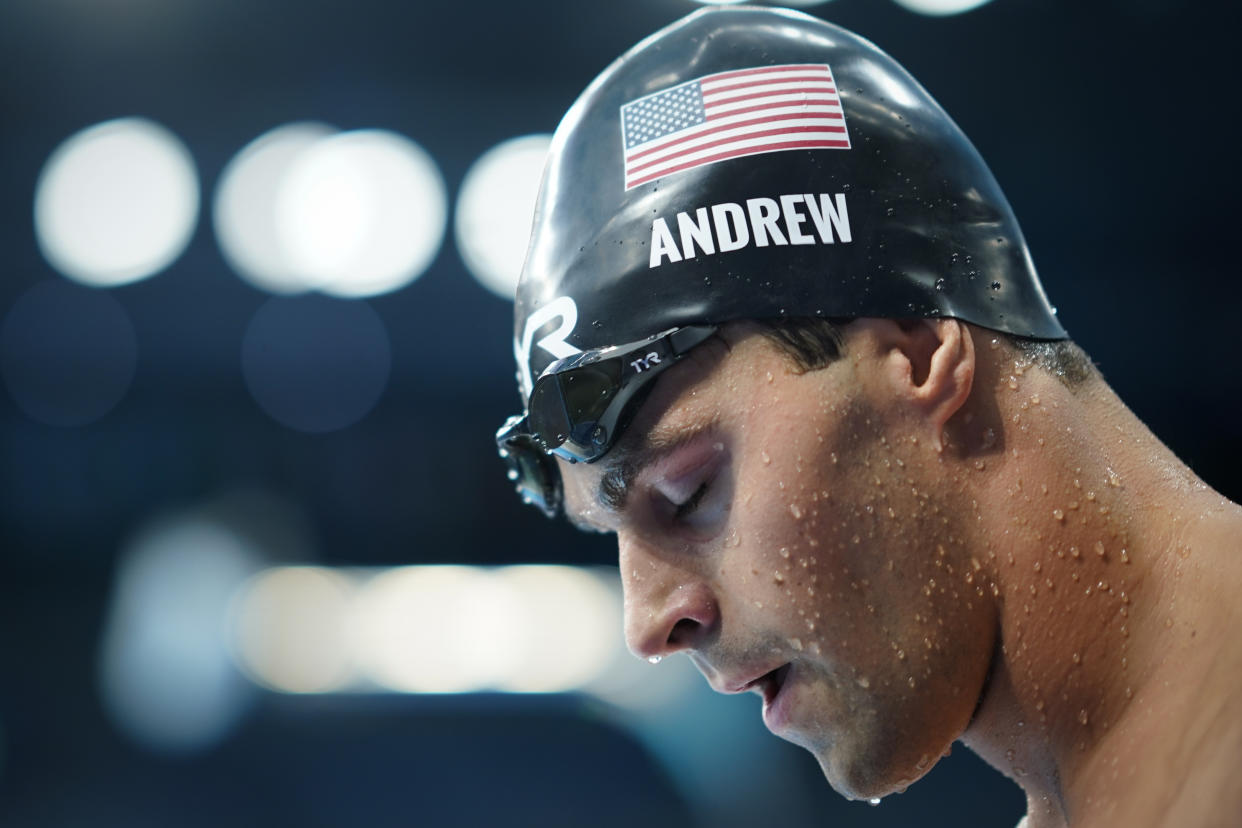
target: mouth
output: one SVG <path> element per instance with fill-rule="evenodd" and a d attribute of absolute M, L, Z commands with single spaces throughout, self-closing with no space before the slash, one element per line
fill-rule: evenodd
<path fill-rule="evenodd" d="M 752 686 L 763 696 L 763 719 L 769 730 L 775 733 L 784 727 L 788 719 L 787 695 L 782 695 L 792 666 L 788 663 L 756 679 Z"/>

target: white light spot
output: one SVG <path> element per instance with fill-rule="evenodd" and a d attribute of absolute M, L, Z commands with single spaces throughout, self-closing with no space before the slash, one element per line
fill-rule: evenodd
<path fill-rule="evenodd" d="M 232 615 L 234 651 L 239 664 L 256 681 L 273 689 L 293 693 L 322 693 L 341 689 L 355 678 L 346 642 L 347 620 L 356 585 L 340 572 L 324 568 L 304 566 L 275 568 L 259 574 L 239 592 Z"/>
<path fill-rule="evenodd" d="M 444 181 L 430 156 L 409 139 L 388 131 L 367 130 L 342 133 L 319 141 L 296 157 L 283 181 L 276 202 L 277 236 L 297 274 L 308 284 L 333 295 L 353 297 L 377 295 L 401 288 L 421 275 L 439 250 L 448 216 Z"/>
<path fill-rule="evenodd" d="M 518 566 L 495 569 L 464 566 L 409 566 L 382 570 L 331 570 L 315 567 L 281 567 L 259 574 L 238 593 L 232 617 L 234 654 L 243 670 L 261 684 L 283 692 L 386 691 L 400 693 L 464 693 L 488 690 L 529 693 L 552 693 L 584 690 L 635 710 L 667 706 L 694 687 L 695 671 L 688 661 L 679 658 L 656 674 L 626 651 L 621 632 L 621 592 L 616 572 L 557 566 Z"/>
<path fill-rule="evenodd" d="M 830 0 L 694 0 L 701 5 L 730 5 L 747 2 L 753 2 L 760 5 L 773 5 L 781 7 L 794 8 L 807 8 L 825 4 Z"/>
<path fill-rule="evenodd" d="M 241 150 L 223 170 L 214 200 L 213 215 L 215 230 L 220 247 L 230 265 L 244 280 L 261 289 L 275 293 L 294 293 L 306 290 L 310 287 L 299 274 L 282 244 L 277 229 L 277 206 L 279 194 L 288 174 L 302 155 L 319 141 L 335 133 L 334 128 L 318 123 L 294 123 L 277 128 L 257 138 Z"/>
<path fill-rule="evenodd" d="M 519 692 L 560 692 L 577 689 L 593 680 L 607 668 L 614 653 L 612 642 L 619 623 L 620 604 L 616 597 L 599 579 L 584 570 L 562 566 L 515 566 L 498 570 L 495 576 L 510 587 L 521 603 L 518 626 L 514 631 L 515 659 L 500 683 L 502 689 Z"/>
<path fill-rule="evenodd" d="M 989 0 L 894 0 L 900 5 L 912 11 L 931 16 L 946 16 L 970 11 L 986 4 Z"/>
<path fill-rule="evenodd" d="M 403 567 L 377 575 L 364 589 L 356 608 L 351 640 L 361 668 L 369 678 L 384 687 L 403 692 L 456 693 L 475 691 L 496 685 L 499 678 L 513 671 L 522 651 L 514 645 L 530 634 L 529 625 L 523 622 L 521 603 L 510 588 L 482 569 L 458 566 Z"/>
<path fill-rule="evenodd" d="M 247 699 L 245 685 L 233 669 L 222 622 L 232 594 L 255 567 L 254 552 L 232 532 L 208 521 L 166 521 L 147 530 L 123 553 L 103 636 L 100 668 L 101 690 L 105 707 L 120 727 L 138 742 L 160 751 L 187 751 L 205 748 L 220 741 L 242 713 Z"/>
<path fill-rule="evenodd" d="M 185 248 L 196 224 L 199 205 L 199 187 L 193 160 L 184 145 L 166 128 L 145 119 L 129 118 L 105 122 L 79 132 L 60 145 L 47 160 L 37 183 L 34 207 L 35 230 L 40 248 L 47 261 L 65 276 L 92 286 L 115 286 L 145 278 L 167 267 Z"/>
<path fill-rule="evenodd" d="M 367 303 L 312 295 L 270 298 L 255 314 L 242 341 L 242 374 L 253 397 L 272 418 L 293 429 L 313 434 L 346 428 L 364 417 L 376 405 L 388 382 L 391 364 L 391 350 L 388 335 L 381 319 Z"/>
<path fill-rule="evenodd" d="M 128 314 L 113 295 L 54 279 L 36 284 L 22 294 L 7 314 L 0 329 L 0 369 L 6 386 L 18 406 L 32 419 L 53 426 L 81 426 L 96 421 L 110 411 L 123 397 L 133 381 L 137 362 L 137 338 Z"/>
<path fill-rule="evenodd" d="M 479 282 L 502 298 L 512 300 L 530 237 L 539 185 L 551 140 L 551 135 L 538 134 L 515 138 L 494 147 L 476 161 L 464 178 L 456 209 L 455 226 L 456 243 L 467 267 Z"/>

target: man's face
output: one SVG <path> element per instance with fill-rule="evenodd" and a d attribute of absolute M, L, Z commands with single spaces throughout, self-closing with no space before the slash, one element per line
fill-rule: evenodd
<path fill-rule="evenodd" d="M 903 788 L 926 771 L 968 724 L 985 681 L 994 642 L 995 619 L 966 545 L 972 504 L 962 502 L 920 425 L 888 390 L 878 356 L 852 355 L 818 371 L 798 373 L 789 358 L 756 333 L 730 326 L 724 342 L 709 341 L 662 379 L 619 445 L 598 464 L 561 464 L 568 511 L 575 523 L 617 533 L 628 646 L 643 658 L 685 651 L 717 691 L 754 691 L 764 696 L 763 720 L 774 733 L 813 752 L 834 788 L 851 797 L 873 797 Z"/>

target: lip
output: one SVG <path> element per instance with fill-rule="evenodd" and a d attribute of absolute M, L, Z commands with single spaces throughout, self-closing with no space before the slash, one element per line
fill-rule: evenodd
<path fill-rule="evenodd" d="M 791 709 L 791 695 L 789 691 L 791 674 L 793 668 L 792 664 L 786 664 L 756 680 L 763 693 L 763 708 L 762 715 L 765 726 L 774 734 L 778 734 L 788 726 Z"/>

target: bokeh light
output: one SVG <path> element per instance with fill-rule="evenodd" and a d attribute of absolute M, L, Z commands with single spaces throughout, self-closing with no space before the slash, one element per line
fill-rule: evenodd
<path fill-rule="evenodd" d="M 531 231 L 540 180 L 551 141 L 551 135 L 537 134 L 511 139 L 491 149 L 474 163 L 464 178 L 456 207 L 455 235 L 458 248 L 468 269 L 481 284 L 502 298 L 512 299 L 521 270 Z"/>
<path fill-rule="evenodd" d="M 50 279 L 33 285 L 17 299 L 0 326 L 0 373 L 12 398 L 27 416 L 41 423 L 57 426 L 81 426 L 96 421 L 110 411 L 123 397 L 133 381 L 137 362 L 137 339 L 131 319 L 117 299 L 105 292 L 75 285 L 58 279 Z"/>
<path fill-rule="evenodd" d="M 388 383 L 392 358 L 389 338 L 384 324 L 372 308 L 363 301 L 335 299 L 316 295 L 270 298 L 255 313 L 244 336 L 241 355 L 243 375 L 250 392 L 262 409 L 281 424 L 302 432 L 319 433 L 342 429 L 362 419 L 376 404 Z"/>
<path fill-rule="evenodd" d="M 605 670 L 614 654 L 613 633 L 621 627 L 621 606 L 619 598 L 595 575 L 583 569 L 565 566 L 514 566 L 497 570 L 495 577 L 507 584 L 520 599 L 523 634 L 514 643 L 514 668 L 499 682 L 502 689 L 517 692 L 555 692 L 578 688 L 587 684 Z"/>
<path fill-rule="evenodd" d="M 748 2 L 757 5 L 771 5 L 790 8 L 808 8 L 825 4 L 831 0 L 694 0 L 694 2 L 704 5 L 731 5 Z"/>
<path fill-rule="evenodd" d="M 306 122 L 290 124 L 271 130 L 244 147 L 229 163 L 222 172 L 213 203 L 213 223 L 220 248 L 231 267 L 246 281 L 263 290 L 281 294 L 302 292 L 311 287 L 297 271 L 282 243 L 277 228 L 277 207 L 282 186 L 301 155 L 321 140 L 337 132 L 334 128 L 321 123 Z"/>
<path fill-rule="evenodd" d="M 991 0 L 894 0 L 900 5 L 905 8 L 918 13 L 934 16 L 945 16 L 957 14 L 973 10 L 986 4 Z"/>
<path fill-rule="evenodd" d="M 248 698 L 245 684 L 234 670 L 222 622 L 233 594 L 256 567 L 257 555 L 237 536 L 222 526 L 194 519 L 160 521 L 140 534 L 122 553 L 101 646 L 100 679 L 104 706 L 118 726 L 136 741 L 158 751 L 182 752 L 205 748 L 221 740 L 243 712 Z"/>
<path fill-rule="evenodd" d="M 353 680 L 352 661 L 346 645 L 347 618 L 356 586 L 351 579 L 336 571 L 320 567 L 296 566 L 272 569 L 258 574 L 240 591 L 232 611 L 232 639 L 235 656 L 246 673 L 268 688 L 291 693 L 322 693 L 340 689 Z"/>
<path fill-rule="evenodd" d="M 497 691 L 519 693 L 556 693 L 585 690 L 635 709 L 665 705 L 689 690 L 685 670 L 670 667 L 653 676 L 651 666 L 629 655 L 621 637 L 621 586 L 614 570 L 530 564 L 492 569 L 452 564 L 369 570 L 297 566 L 277 567 L 258 574 L 240 590 L 232 606 L 230 625 L 235 655 L 242 670 L 267 688 L 294 693 L 322 693 L 360 690 L 434 694 Z"/>
<path fill-rule="evenodd" d="M 495 581 L 486 570 L 462 566 L 400 567 L 378 574 L 365 586 L 359 601 L 352 631 L 354 648 L 364 674 L 381 686 L 403 692 L 432 693 L 461 693 L 484 689 L 513 667 L 515 655 L 512 644 L 530 634 L 516 596 Z"/>
<path fill-rule="evenodd" d="M 38 179 L 34 203 L 35 230 L 40 249 L 50 264 L 67 277 L 93 286 L 115 286 L 142 279 L 162 270 L 181 254 L 193 233 L 199 210 L 199 184 L 193 160 L 182 142 L 164 127 L 143 118 L 125 118 L 97 124 L 70 137 L 54 151 L 45 164 Z"/>
<path fill-rule="evenodd" d="M 276 226 L 278 238 L 295 270 L 307 284 L 330 294 L 345 297 L 372 296 L 396 290 L 420 276 L 438 252 L 447 221 L 447 199 L 443 180 L 432 158 L 414 142 L 395 133 L 381 130 L 358 130 L 319 140 L 296 156 L 284 178 L 276 200 Z"/>

